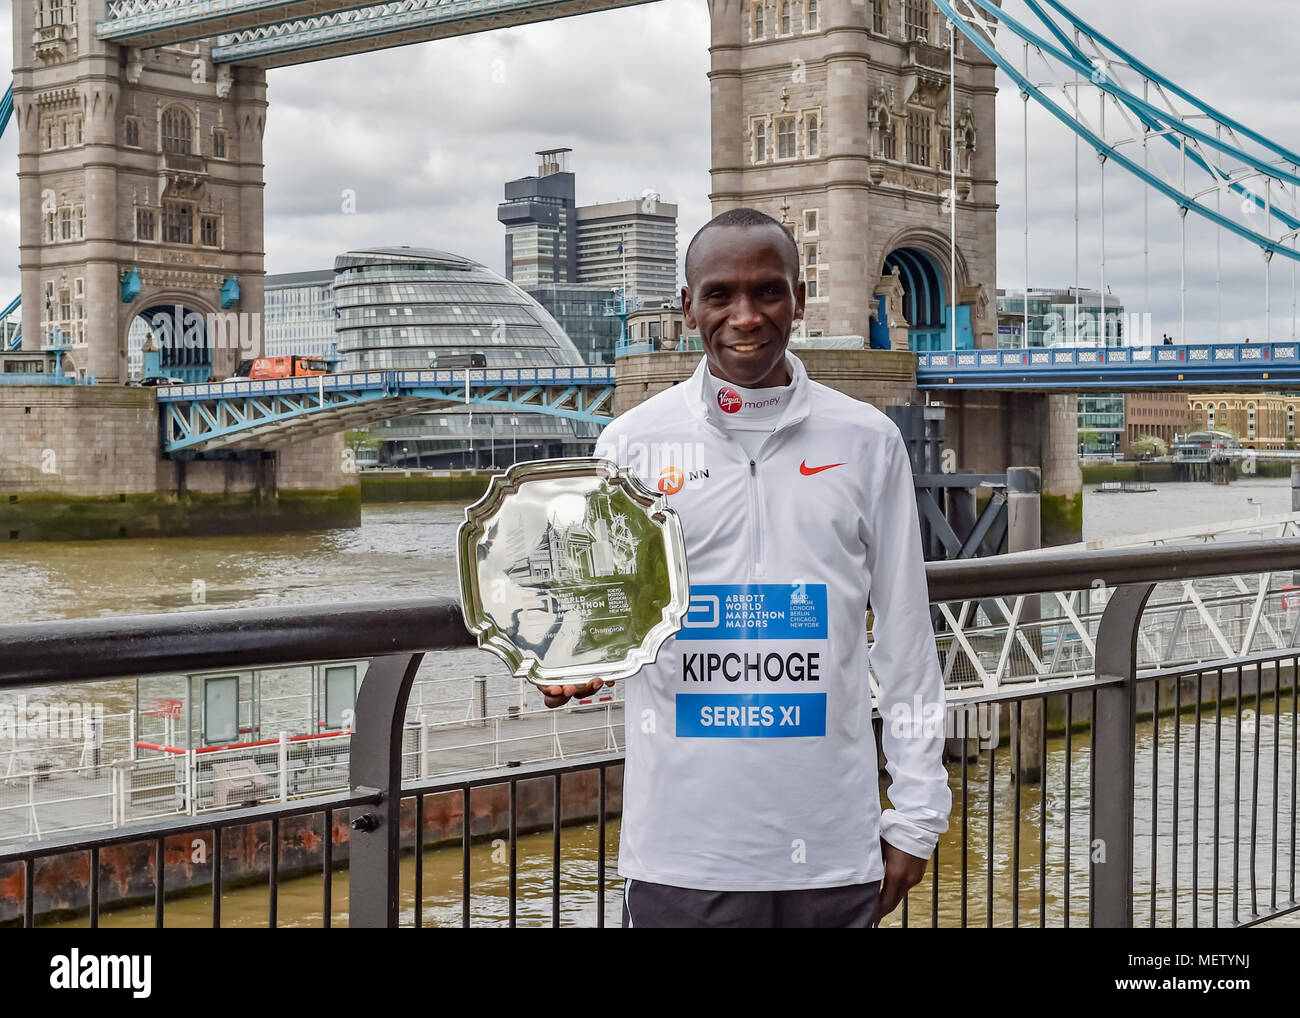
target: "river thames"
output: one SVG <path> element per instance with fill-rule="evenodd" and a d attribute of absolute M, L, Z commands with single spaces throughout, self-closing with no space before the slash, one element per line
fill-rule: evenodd
<path fill-rule="evenodd" d="M 22 621 L 405 597 L 456 593 L 454 542 L 463 507 L 450 504 L 365 505 L 359 528 L 305 534 L 228 538 L 10 544 L 0 554 L 0 583 L 7 620 Z M 1289 480 L 1240 480 L 1228 487 L 1186 483 L 1157 485 L 1155 491 L 1139 494 L 1098 494 L 1085 487 L 1085 539 L 1113 537 L 1290 512 Z M 1011 795 L 1000 785 L 992 818 L 1002 834 L 985 854 L 981 831 L 971 828 L 966 873 L 972 887 L 969 923 L 984 925 L 983 885 L 992 862 L 996 925 L 1008 921 L 1012 896 L 1008 831 L 1017 826 Z M 565 830 L 564 923 L 590 924 L 595 916 L 596 836 L 594 824 Z M 520 838 L 519 921 L 527 926 L 550 923 L 550 834 Z M 425 853 L 425 923 L 456 924 L 460 917 L 460 848 Z M 474 847 L 474 924 L 502 925 L 507 914 L 507 872 L 498 847 L 488 842 Z M 1071 882 L 1080 890 L 1087 885 L 1087 734 L 1072 739 Z M 281 924 L 319 925 L 320 877 L 282 882 L 279 901 Z M 1050 838 L 1043 861 L 1049 884 L 1046 906 L 1049 923 L 1059 923 L 1068 906 L 1072 924 L 1086 921 L 1086 895 L 1067 906 L 1057 889 L 1066 868 L 1063 839 Z M 495 692 L 516 688 L 494 657 L 469 650 L 436 655 L 439 676 L 489 675 Z M 223 897 L 223 921 L 231 925 L 265 925 L 267 890 L 255 888 L 229 889 Z M 1026 785 L 1020 804 L 1022 867 L 1037 871 L 1039 789 Z M 1058 830 L 1066 808 L 1057 794 L 1065 769 L 1065 740 L 1053 739 L 1048 750 L 1049 826 Z M 202 895 L 167 903 L 168 925 L 205 925 L 211 903 Z M 617 820 L 609 824 L 607 922 L 618 923 L 621 881 L 616 876 Z M 960 880 L 960 832 L 952 829 L 940 845 L 940 880 L 950 887 Z M 122 910 L 103 916 L 102 925 L 152 925 L 152 908 Z M 103 695 L 109 711 L 130 708 L 131 684 L 117 683 Z M 971 794 L 987 792 L 986 753 L 968 769 Z M 1037 921 L 1037 883 L 1022 890 L 1021 920 Z M 334 907 L 346 912 L 346 872 L 335 875 Z M 928 923 L 929 876 L 912 898 Z M 1139 758 L 1153 736 L 1149 723 L 1139 730 Z M 1161 723 L 1161 746 L 1170 745 L 1173 720 Z M 1194 721 L 1180 722 L 1185 747 L 1191 745 Z M 1263 733 L 1289 752 L 1286 731 Z M 403 908 L 409 921 L 415 908 L 409 881 Z M 1151 778 L 1138 770 L 1139 801 Z M 1233 737 L 1236 718 L 1225 718 L 1224 738 Z M 952 766 L 955 800 L 961 767 Z M 1005 772 L 1004 751 L 998 751 L 996 767 Z M 1219 847 L 1231 851 L 1230 828 Z M 945 910 L 944 925 L 959 918 Z"/>

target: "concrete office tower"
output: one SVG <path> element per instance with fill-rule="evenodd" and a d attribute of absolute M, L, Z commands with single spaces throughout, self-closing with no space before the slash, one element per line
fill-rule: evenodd
<path fill-rule="evenodd" d="M 525 289 L 549 283 L 577 281 L 577 223 L 575 211 L 575 180 L 569 161 L 570 148 L 537 151 L 538 171 L 536 175 L 509 181 L 505 184 L 505 201 L 498 206 L 498 220 L 506 226 L 505 249 L 505 277 Z"/>
<path fill-rule="evenodd" d="M 875 344 L 930 350 L 952 345 L 949 322 L 951 295 L 950 221 L 943 194 L 949 187 L 951 137 L 956 131 L 956 262 L 957 346 L 996 347 L 996 266 L 995 67 L 959 34 L 956 39 L 955 124 L 950 114 L 949 42 L 944 19 L 929 0 L 715 0 L 711 6 L 712 188 L 713 213 L 740 206 L 754 206 L 786 224 L 798 241 L 809 295 L 806 317 L 809 334 L 870 336 Z"/>
<path fill-rule="evenodd" d="M 128 333 L 135 318 L 194 314 L 206 322 L 223 311 L 261 314 L 263 262 L 262 139 L 266 116 L 265 71 L 251 66 L 215 66 L 209 58 L 214 39 L 141 50 L 96 41 L 94 24 L 104 16 L 104 4 L 61 0 L 14 0 L 14 118 L 18 135 L 23 347 L 36 350 L 56 334 L 70 347 L 64 363 L 77 375 L 93 374 L 100 382 L 124 381 L 128 374 Z M 163 352 L 163 367 L 190 375 L 227 375 L 243 354 L 236 343 L 218 341 L 205 333 L 203 342 Z"/>
<path fill-rule="evenodd" d="M 670 300 L 677 292 L 677 206 L 661 201 L 656 193 L 648 192 L 639 199 L 582 206 L 577 209 L 578 256 L 577 261 L 577 282 L 616 288 L 626 285 L 629 296 L 636 296 L 646 304 L 657 304 Z"/>

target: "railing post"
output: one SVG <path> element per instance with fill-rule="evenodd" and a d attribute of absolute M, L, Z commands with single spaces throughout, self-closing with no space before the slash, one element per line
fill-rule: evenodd
<path fill-rule="evenodd" d="M 1091 926 L 1107 928 L 1131 928 L 1133 915 L 1134 805 L 1137 651 L 1138 631 L 1145 605 L 1156 584 L 1140 583 L 1121 586 L 1110 597 L 1098 629 L 1094 672 L 1100 685 L 1096 692 L 1093 724 L 1094 784 L 1090 806 L 1093 812 L 1093 842 L 1089 847 L 1091 883 Z"/>
<path fill-rule="evenodd" d="M 197 771 L 197 757 L 196 750 L 190 749 L 186 754 L 186 778 L 187 800 L 187 814 L 193 816 L 197 814 L 197 806 L 196 799 L 198 790 Z"/>
<path fill-rule="evenodd" d="M 279 792 L 279 800 L 282 804 L 288 801 L 289 753 L 289 733 L 282 730 L 279 734 L 278 761 L 280 785 Z"/>
<path fill-rule="evenodd" d="M 1012 553 L 1041 548 L 1041 469 L 1037 467 L 1009 467 L 1006 474 L 1008 498 L 1007 515 L 1007 552 Z M 1044 729 L 1043 719 L 1046 708 L 1046 699 L 1033 699 L 1022 703 L 1011 719 L 1012 779 L 1021 784 L 1036 784 L 1042 781 L 1040 762 Z M 1007 619 L 1010 629 L 1021 627 L 1028 630 L 1027 636 L 1038 655 L 1042 654 L 1041 631 L 1032 625 L 1041 618 L 1041 594 L 1019 596 L 1014 619 Z M 1008 647 L 1014 637 L 1008 631 Z"/>
<path fill-rule="evenodd" d="M 353 806 L 350 812 L 350 857 L 349 861 L 350 923 L 351 927 L 392 928 L 398 925 L 400 884 L 399 877 L 402 754 L 405 708 L 423 653 L 384 655 L 373 659 L 358 692 L 349 763 L 350 786 L 354 795 L 379 793 L 380 801 L 374 805 Z"/>

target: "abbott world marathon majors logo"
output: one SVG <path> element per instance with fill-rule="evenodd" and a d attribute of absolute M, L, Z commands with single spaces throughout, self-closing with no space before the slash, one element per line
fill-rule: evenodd
<path fill-rule="evenodd" d="M 820 660 L 828 634 L 827 590 L 825 585 L 800 582 L 789 584 L 692 585 L 690 608 L 675 639 L 683 645 L 681 663 L 682 681 L 711 691 L 676 694 L 676 735 L 680 738 L 756 738 L 815 737 L 826 735 L 826 694 L 816 691 L 823 679 Z M 691 641 L 709 641 L 699 653 L 690 649 Z"/>

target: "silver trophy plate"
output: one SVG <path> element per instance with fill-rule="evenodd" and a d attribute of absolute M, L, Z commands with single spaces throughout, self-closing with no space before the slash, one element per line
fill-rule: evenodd
<path fill-rule="evenodd" d="M 571 458 L 518 463 L 492 478 L 484 497 L 466 509 L 457 544 L 462 608 L 467 626 L 481 646 L 504 660 L 516 674 L 537 685 L 583 684 L 597 677 L 612 680 L 627 677 L 654 660 L 662 643 L 678 631 L 690 597 L 681 522 L 662 496 L 645 487 L 635 476 L 605 459 Z"/>

